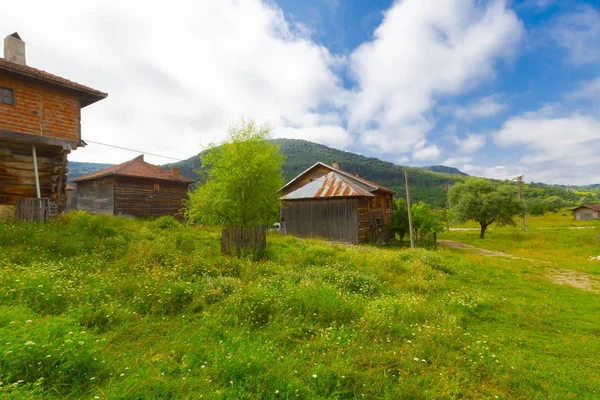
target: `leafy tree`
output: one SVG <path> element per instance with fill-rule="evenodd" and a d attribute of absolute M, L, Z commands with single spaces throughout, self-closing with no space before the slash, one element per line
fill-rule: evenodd
<path fill-rule="evenodd" d="M 534 216 L 540 216 L 544 215 L 545 211 L 544 204 L 537 202 L 539 203 L 534 203 L 530 206 L 529 210 L 529 214 L 533 215 Z"/>
<path fill-rule="evenodd" d="M 522 204 L 517 198 L 512 187 L 506 184 L 500 185 L 495 185 L 490 181 L 477 178 L 469 178 L 463 183 L 455 184 L 450 191 L 450 199 L 453 206 L 452 210 L 455 218 L 458 222 L 462 223 L 468 220 L 474 220 L 480 224 L 480 238 L 483 238 L 486 230 L 490 224 L 495 223 L 501 226 L 509 224 L 515 225 L 514 217 L 521 214 L 523 210 Z"/>
<path fill-rule="evenodd" d="M 404 236 L 409 233 L 408 209 L 403 199 L 397 199 L 393 206 L 393 210 L 392 231 L 393 235 L 398 234 L 400 238 L 400 242 L 404 240 Z"/>
<path fill-rule="evenodd" d="M 561 197 L 557 196 L 551 196 L 543 200 L 544 205 L 547 211 L 556 212 L 561 210 L 565 205 L 564 201 Z"/>
<path fill-rule="evenodd" d="M 423 241 L 427 234 L 442 232 L 445 228 L 441 213 L 433 212 L 427 204 L 423 202 L 419 202 L 414 205 L 411 208 L 413 227 L 416 236 L 420 237 Z"/>
<path fill-rule="evenodd" d="M 186 214 L 187 220 L 210 224 L 249 226 L 267 224 L 276 219 L 279 208 L 278 191 L 283 185 L 282 169 L 283 159 L 277 146 L 267 140 L 270 130 L 268 125 L 259 126 L 252 120 L 242 122 L 230 125 L 226 141 L 219 145 L 211 145 L 207 151 L 203 153 L 201 173 L 206 175 L 205 183 L 189 194 Z"/>

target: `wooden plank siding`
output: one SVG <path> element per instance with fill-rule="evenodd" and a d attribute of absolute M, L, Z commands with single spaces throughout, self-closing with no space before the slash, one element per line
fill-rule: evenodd
<path fill-rule="evenodd" d="M 301 237 L 321 237 L 330 240 L 357 244 L 359 240 L 358 218 L 358 198 L 344 198 L 340 199 L 328 198 L 326 199 L 317 199 L 286 201 L 282 203 L 281 212 L 281 219 L 287 233 Z"/>
<path fill-rule="evenodd" d="M 183 207 L 183 200 L 187 198 L 188 184 L 150 179 L 121 177 L 117 177 L 115 188 L 115 214 L 131 215 L 138 216 L 151 216 L 174 215 L 180 213 Z M 154 193 L 154 185 L 159 184 L 158 193 Z"/>
<path fill-rule="evenodd" d="M 110 177 L 108 178 L 100 179 L 78 183 L 76 196 L 78 209 L 98 214 L 103 214 L 112 215 L 114 212 L 114 193 L 114 187 L 115 177 Z"/>
<path fill-rule="evenodd" d="M 37 198 L 32 149 L 32 145 L 0 139 L 0 205 L 15 205 L 20 198 Z M 36 145 L 37 160 L 41 197 L 50 199 L 51 202 L 56 202 L 60 205 L 64 203 L 65 196 L 64 185 L 59 184 L 66 181 L 64 174 L 69 169 L 63 167 L 63 148 L 58 146 Z"/>

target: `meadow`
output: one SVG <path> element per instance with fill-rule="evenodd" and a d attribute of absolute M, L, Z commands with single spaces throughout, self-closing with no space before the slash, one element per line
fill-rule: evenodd
<path fill-rule="evenodd" d="M 166 217 L 148 221 L 74 213 L 47 224 L 27 224 L 14 221 L 0 221 L 0 398 L 132 399 L 297 399 L 361 398 L 400 399 L 456 399 L 460 398 L 543 399 L 600 398 L 600 336 L 598 292 L 555 283 L 548 272 L 557 268 L 583 273 L 594 279 L 600 275 L 600 263 L 587 260 L 600 246 L 589 240 L 594 228 L 562 232 L 543 228 L 523 234 L 512 228 L 491 228 L 486 239 L 476 241 L 478 231 L 448 232 L 443 237 L 526 256 L 521 259 L 490 257 L 445 248 L 412 250 L 398 247 L 355 246 L 269 235 L 266 259 L 222 257 L 219 253 L 219 229 L 208 227 L 188 227 Z M 554 234 L 565 242 L 557 247 Z"/>

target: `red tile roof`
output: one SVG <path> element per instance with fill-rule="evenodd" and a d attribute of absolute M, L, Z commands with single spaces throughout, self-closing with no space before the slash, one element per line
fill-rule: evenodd
<path fill-rule="evenodd" d="M 164 169 L 144 161 L 144 156 L 141 155 L 131 160 L 84 176 L 73 179 L 72 182 L 79 182 L 91 180 L 108 176 L 126 176 L 131 177 L 155 179 L 167 181 L 186 183 L 188 184 L 194 181 L 180 175 L 172 176 L 170 172 Z"/>
<path fill-rule="evenodd" d="M 18 64 L 8 61 L 4 58 L 0 58 L 0 70 L 5 70 L 25 76 L 72 89 L 87 95 L 84 103 L 82 103 L 82 107 L 86 106 L 107 97 L 107 93 L 103 92 L 52 74 L 42 70 L 25 65 Z"/>

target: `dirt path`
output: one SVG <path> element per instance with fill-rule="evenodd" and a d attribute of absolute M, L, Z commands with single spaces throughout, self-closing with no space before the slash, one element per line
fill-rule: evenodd
<path fill-rule="evenodd" d="M 493 251 L 477 247 L 463 243 L 450 240 L 438 240 L 438 243 L 447 247 L 462 250 L 468 251 L 473 253 L 485 256 L 489 256 L 504 257 L 514 259 L 521 259 L 521 257 L 514 256 L 514 255 L 502 252 Z"/>
<path fill-rule="evenodd" d="M 556 284 L 565 285 L 584 290 L 600 294 L 600 281 L 589 275 L 578 271 L 564 269 L 548 268 L 544 268 L 543 275 L 547 277 L 552 282 Z M 486 256 L 503 257 L 513 259 L 520 259 L 540 262 L 543 263 L 549 263 L 549 261 L 541 260 L 536 260 L 519 257 L 511 254 L 484 249 L 463 243 L 449 240 L 438 240 L 439 244 L 450 248 L 468 251 L 475 254 Z"/>

